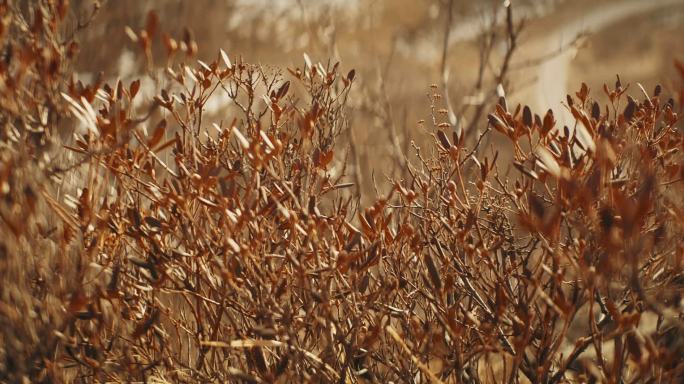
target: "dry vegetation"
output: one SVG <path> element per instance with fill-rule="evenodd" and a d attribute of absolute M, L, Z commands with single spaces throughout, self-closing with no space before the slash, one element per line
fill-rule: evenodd
<path fill-rule="evenodd" d="M 507 63 L 515 49 L 519 30 L 508 7 L 506 22 L 498 31 L 507 47 L 490 86 L 485 78 L 479 85 L 493 102 L 474 111 L 469 127 L 451 128 L 449 108 L 437 85 L 429 88 L 428 118 L 420 124 L 432 137 L 427 146 L 385 141 L 395 152 L 403 179 L 363 180 L 345 164 L 359 150 L 347 134 L 350 123 L 347 106 L 354 98 L 357 74 L 337 63 L 306 62 L 285 71 L 254 65 L 221 52 L 213 62 L 193 60 L 197 45 L 189 33 L 176 39 L 162 33 L 155 13 L 150 13 L 144 26 L 127 31 L 147 64 L 147 76 L 157 87 L 154 98 L 144 99 L 140 81 L 82 84 L 71 76 L 71 63 L 78 49 L 74 34 L 89 27 L 89 17 L 72 26 L 66 1 L 46 0 L 26 3 L 0 2 L 0 282 L 0 379 L 4 382 L 514 382 L 679 382 L 684 379 L 684 325 L 681 320 L 684 258 L 683 138 L 677 113 L 684 103 L 684 66 L 679 65 L 681 91 L 671 99 L 658 87 L 651 92 L 621 83 L 590 91 L 585 84 L 565 102 L 576 121 L 572 128 L 557 126 L 551 111 L 539 114 L 496 97 L 495 84 L 506 83 Z M 202 115 L 206 104 L 221 93 L 234 101 L 234 115 L 214 122 Z M 359 182 L 382 188 L 371 204 L 358 203 Z M 169 68 L 155 68 L 153 49 L 166 50 Z M 483 45 L 484 60 L 489 63 L 495 32 Z M 379 99 L 379 111 L 391 121 L 391 110 Z M 593 101 L 600 93 L 610 101 L 603 106 Z M 491 135 L 503 144 L 486 147 Z"/>

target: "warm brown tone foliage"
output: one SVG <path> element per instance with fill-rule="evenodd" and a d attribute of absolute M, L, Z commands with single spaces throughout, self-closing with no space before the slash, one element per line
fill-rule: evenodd
<path fill-rule="evenodd" d="M 413 147 L 419 162 L 405 165 L 406 180 L 391 181 L 391 193 L 360 209 L 344 165 L 347 151 L 334 145 L 347 126 L 345 108 L 356 73 L 310 61 L 281 74 L 221 53 L 213 63 L 191 61 L 196 45 L 189 35 L 179 41 L 163 38 L 169 53 L 194 65 L 176 64 L 157 72 L 151 65 L 151 44 L 159 44 L 158 20 L 151 13 L 144 29 L 128 31 L 150 61 L 150 76 L 163 86 L 153 100 L 142 100 L 141 82 L 84 85 L 69 78 L 69 63 L 78 46 L 59 26 L 66 14 L 66 2 L 45 0 L 23 9 L 0 1 L 2 52 L 0 64 L 0 380 L 47 382 L 139 381 L 162 382 L 572 382 L 576 381 L 675 382 L 684 378 L 684 328 L 680 319 L 684 253 L 683 144 L 676 102 L 663 95 L 618 83 L 603 90 L 610 103 L 599 106 L 585 85 L 566 102 L 577 122 L 570 128 L 557 126 L 552 111 L 538 115 L 501 97 L 481 135 L 452 134 L 437 86 L 429 88 L 432 115 L 425 124 L 434 134 L 432 150 Z M 229 95 L 241 113 L 221 123 L 203 121 L 203 106 L 220 92 Z M 488 153 L 480 146 L 489 134 L 506 138 L 506 146 Z"/>

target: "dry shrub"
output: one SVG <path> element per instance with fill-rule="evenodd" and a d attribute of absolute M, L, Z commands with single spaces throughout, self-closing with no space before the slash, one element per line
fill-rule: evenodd
<path fill-rule="evenodd" d="M 360 209 L 346 179 L 345 151 L 334 144 L 346 127 L 345 106 L 356 72 L 342 73 L 338 64 L 306 63 L 283 74 L 221 54 L 211 63 L 175 64 L 162 71 L 150 69 L 150 77 L 162 85 L 153 100 L 141 100 L 141 82 L 84 85 L 68 77 L 69 60 L 76 47 L 59 26 L 66 14 L 63 2 L 45 0 L 25 7 L 2 3 L 1 117 L 0 223 L 0 377 L 3 381 L 70 382 L 131 381 L 170 382 L 489 382 L 682 381 L 684 346 L 681 321 L 682 265 L 682 137 L 675 102 L 662 96 L 660 89 L 631 98 L 619 80 L 614 88 L 604 87 L 608 106 L 593 101 L 585 85 L 566 102 L 577 122 L 572 128 L 556 126 L 552 111 L 538 116 L 526 107 L 509 107 L 503 97 L 489 117 L 489 128 L 471 145 L 450 131 L 436 86 L 430 89 L 434 146 L 426 152 L 414 146 L 419 163 L 406 165 L 407 180 L 390 181 L 391 192 Z M 203 106 L 220 92 L 229 95 L 239 113 L 223 122 L 203 119 Z M 152 14 L 142 31 L 128 31 L 148 58 L 159 24 Z M 188 35 L 182 40 L 164 39 L 169 52 L 189 62 L 196 45 Z M 491 133 L 508 138 L 507 147 L 481 156 L 480 143 Z"/>

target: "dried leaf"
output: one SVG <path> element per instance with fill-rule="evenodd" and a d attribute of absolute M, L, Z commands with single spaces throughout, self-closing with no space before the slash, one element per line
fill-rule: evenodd
<path fill-rule="evenodd" d="M 227 53 L 222 49 L 220 49 L 220 54 L 222 59 L 224 63 L 228 69 L 232 69 L 233 67 L 229 57 Z"/>
<path fill-rule="evenodd" d="M 312 69 L 313 67 L 311 60 L 309 57 L 307 53 L 303 53 L 303 57 L 305 62 L 305 66 L 307 70 L 308 71 Z"/>
<path fill-rule="evenodd" d="M 152 149 L 161 141 L 164 136 L 167 124 L 167 123 L 166 119 L 161 119 L 163 120 L 160 120 L 155 129 L 152 136 L 148 141 L 147 144 L 148 148 Z"/>
<path fill-rule="evenodd" d="M 140 88 L 141 82 L 140 84 L 140 80 L 136 80 L 132 82 L 129 89 L 130 98 L 133 99 L 137 94 Z"/>
<path fill-rule="evenodd" d="M 546 171 L 553 176 L 557 178 L 561 177 L 561 169 L 558 163 L 552 154 L 547 149 L 543 147 L 539 147 L 537 150 L 537 154 L 543 165 Z"/>
<path fill-rule="evenodd" d="M 445 150 L 449 150 L 450 147 L 451 149 L 451 143 L 450 143 L 448 138 L 445 133 L 441 130 L 437 130 L 437 136 L 438 138 L 440 143 Z"/>
<path fill-rule="evenodd" d="M 635 101 L 629 95 L 628 98 L 628 102 L 623 113 L 623 115 L 628 122 L 631 121 L 634 116 L 635 111 L 637 106 Z"/>
<path fill-rule="evenodd" d="M 287 82 L 283 83 L 276 93 L 276 99 L 280 99 L 286 95 L 289 89 L 290 85 L 290 81 L 285 81 Z"/>
<path fill-rule="evenodd" d="M 353 69 L 349 71 L 347 75 L 347 80 L 351 82 L 354 80 L 356 71 Z"/>
<path fill-rule="evenodd" d="M 522 114 L 523 119 L 523 123 L 526 127 L 531 128 L 533 124 L 533 119 L 532 114 L 530 108 L 526 105 L 523 109 L 523 116 Z"/>

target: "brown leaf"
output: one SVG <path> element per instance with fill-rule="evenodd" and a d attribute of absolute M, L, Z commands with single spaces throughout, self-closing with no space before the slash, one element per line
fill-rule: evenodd
<path fill-rule="evenodd" d="M 581 85 L 580 91 L 576 92 L 576 96 L 582 101 L 583 104 L 585 102 L 589 93 L 589 89 L 587 85 L 583 82 Z"/>
<path fill-rule="evenodd" d="M 440 143 L 445 150 L 448 150 L 450 147 L 451 149 L 451 143 L 450 143 L 448 138 L 444 132 L 445 131 L 439 130 L 437 132 L 437 136 L 439 140 Z"/>
<path fill-rule="evenodd" d="M 355 73 L 356 73 L 354 69 L 353 69 L 349 71 L 347 75 L 347 80 L 351 82 L 353 81 L 355 77 Z"/>
<path fill-rule="evenodd" d="M 555 125 L 556 121 L 554 117 L 553 110 L 549 109 L 544 117 L 541 131 L 544 136 L 550 132 L 550 131 Z"/>
<path fill-rule="evenodd" d="M 156 228 L 160 228 L 162 227 L 162 223 L 157 219 L 153 217 L 149 216 L 145 216 L 144 220 L 148 226 Z"/>
<path fill-rule="evenodd" d="M 164 136 L 165 131 L 167 124 L 167 123 L 166 119 L 162 119 L 157 125 L 154 131 L 152 136 L 148 141 L 147 146 L 148 144 L 148 148 L 153 149 L 161 140 Z"/>
<path fill-rule="evenodd" d="M 286 95 L 289 89 L 290 85 L 290 81 L 286 81 L 278 90 L 276 93 L 276 99 L 280 99 Z"/>
<path fill-rule="evenodd" d="M 133 99 L 137 94 L 140 88 L 140 80 L 136 80 L 132 82 L 129 89 L 130 98 Z"/>
<path fill-rule="evenodd" d="M 489 114 L 488 117 L 489 124 L 495 128 L 498 131 L 504 134 L 508 134 L 513 132 L 512 128 L 508 127 L 499 117 L 493 114 Z"/>
<path fill-rule="evenodd" d="M 623 113 L 623 115 L 628 122 L 631 121 L 634 115 L 637 106 L 635 101 L 634 100 L 634 99 L 629 96 L 628 97 L 628 102 Z"/>
<path fill-rule="evenodd" d="M 592 105 L 592 109 L 591 114 L 592 118 L 596 120 L 599 120 L 601 111 L 600 112 L 600 107 L 598 103 L 595 100 Z"/>
<path fill-rule="evenodd" d="M 533 170 L 526 168 L 522 163 L 515 161 L 513 163 L 516 168 L 524 174 L 531 178 L 535 180 L 539 180 L 539 175 Z"/>
<path fill-rule="evenodd" d="M 526 127 L 531 128 L 533 124 L 533 120 L 532 115 L 530 108 L 526 105 L 523 109 L 523 123 Z"/>
<path fill-rule="evenodd" d="M 442 288 L 442 284 L 439 272 L 434 260 L 430 254 L 426 253 L 424 258 L 427 266 L 429 276 L 434 289 L 440 290 Z"/>
<path fill-rule="evenodd" d="M 502 107 L 504 111 L 508 112 L 508 109 L 507 102 L 504 96 L 500 96 L 498 101 L 498 105 Z"/>
<path fill-rule="evenodd" d="M 147 14 L 146 21 L 145 30 L 150 38 L 154 37 L 158 28 L 159 20 L 159 18 L 157 14 L 154 10 L 150 10 Z"/>

